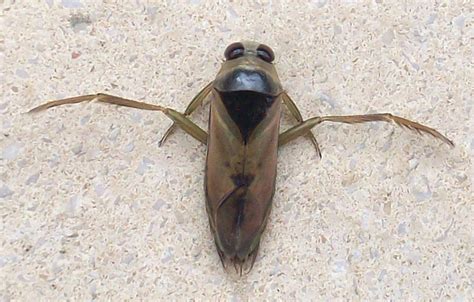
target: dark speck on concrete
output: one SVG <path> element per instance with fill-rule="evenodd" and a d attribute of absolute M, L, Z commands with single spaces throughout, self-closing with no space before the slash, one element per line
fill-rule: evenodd
<path fill-rule="evenodd" d="M 86 15 L 78 13 L 77 14 L 73 14 L 69 17 L 69 21 L 70 25 L 73 29 L 73 30 L 77 32 L 78 31 L 85 30 L 89 24 L 90 25 L 92 23 L 91 19 L 89 15 Z"/>

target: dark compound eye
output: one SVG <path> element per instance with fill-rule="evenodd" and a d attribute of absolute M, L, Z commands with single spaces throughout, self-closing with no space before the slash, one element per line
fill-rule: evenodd
<path fill-rule="evenodd" d="M 269 63 L 270 63 L 275 59 L 273 50 L 269 47 L 263 44 L 261 44 L 257 49 L 257 56 L 263 60 Z"/>
<path fill-rule="evenodd" d="M 224 53 L 226 60 L 230 60 L 235 59 L 239 57 L 243 56 L 245 48 L 244 48 L 243 44 L 239 42 L 235 42 L 228 46 Z"/>

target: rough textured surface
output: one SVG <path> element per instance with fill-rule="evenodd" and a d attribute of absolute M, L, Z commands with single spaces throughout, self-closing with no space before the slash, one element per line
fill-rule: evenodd
<path fill-rule="evenodd" d="M 473 130 L 472 5 L 467 1 L 417 1 L 365 1 L 251 1 L 247 4 L 204 1 L 88 1 L 81 0 L 11 1 L 2 1 L 0 52 L 1 67 L 0 138 L 0 301 L 41 299 L 48 300 L 111 300 L 171 298 L 246 300 L 250 298 L 438 300 L 466 301 L 473 298 L 473 169 L 474 139 Z M 22 113 L 49 99 L 103 91 L 114 94 L 164 105 L 183 110 L 192 97 L 216 74 L 226 44 L 241 39 L 259 40 L 275 48 L 281 81 L 300 107 L 304 116 L 377 112 L 389 112 L 420 121 L 440 130 L 456 143 L 454 150 L 430 138 L 386 124 L 346 125 L 325 125 L 313 130 L 322 146 L 323 159 L 319 161 L 310 143 L 302 138 L 279 150 L 279 173 L 273 211 L 253 272 L 241 278 L 223 271 L 208 228 L 203 191 L 203 170 L 205 147 L 178 130 L 162 149 L 156 144 L 170 122 L 164 115 L 97 104 L 66 106 L 32 116 Z M 206 108 L 192 117 L 200 124 L 206 125 Z M 285 117 L 283 124 L 287 127 L 293 121 Z"/>

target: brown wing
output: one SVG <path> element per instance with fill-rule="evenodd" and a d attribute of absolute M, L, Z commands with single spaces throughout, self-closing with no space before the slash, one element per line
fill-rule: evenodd
<path fill-rule="evenodd" d="M 274 191 L 276 172 L 279 124 L 281 108 L 281 100 L 279 96 L 266 113 L 265 117 L 256 127 L 245 144 L 240 130 L 230 116 L 218 93 L 214 92 L 211 107 L 209 126 L 208 151 L 206 165 L 206 181 L 205 185 L 209 218 L 216 240 L 219 249 L 229 258 L 235 257 L 244 260 L 257 247 L 268 216 Z"/>

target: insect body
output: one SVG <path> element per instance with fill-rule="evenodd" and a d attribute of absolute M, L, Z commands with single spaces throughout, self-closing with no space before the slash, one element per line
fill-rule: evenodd
<path fill-rule="evenodd" d="M 208 154 L 207 152 L 205 187 L 210 224 L 221 259 L 229 258 L 233 263 L 239 263 L 241 268 L 244 261 L 250 256 L 252 263 L 255 258 L 261 235 L 265 227 L 270 210 L 275 187 L 279 126 L 281 111 L 282 88 L 272 61 L 274 53 L 256 43 L 236 43 L 229 46 L 226 52 L 227 65 L 224 63 L 215 80 L 209 121 Z M 260 57 L 259 52 L 266 55 Z"/>
<path fill-rule="evenodd" d="M 177 126 L 207 146 L 205 177 L 206 206 L 211 228 L 219 255 L 224 266 L 230 261 L 241 272 L 244 264 L 249 262 L 249 271 L 253 265 L 271 208 L 275 187 L 278 147 L 300 136 L 307 136 L 321 155 L 318 143 L 310 130 L 321 122 L 359 123 L 375 121 L 393 122 L 421 133 L 427 133 L 452 146 L 452 142 L 436 130 L 420 124 L 388 113 L 363 115 L 314 117 L 304 121 L 297 107 L 282 87 L 273 63 L 274 57 L 273 51 L 266 45 L 248 41 L 234 43 L 228 46 L 225 52 L 225 60 L 215 79 L 200 91 L 188 106 L 183 114 L 172 109 L 105 94 L 86 95 L 48 102 L 33 109 L 29 112 L 35 112 L 56 106 L 94 100 L 107 103 L 147 110 L 161 111 L 174 122 L 160 141 L 160 146 Z M 208 133 L 191 121 L 187 116 L 206 100 L 210 100 L 210 112 Z M 290 112 L 296 119 L 299 124 L 279 134 L 280 118 L 283 104 L 287 106 Z"/>

